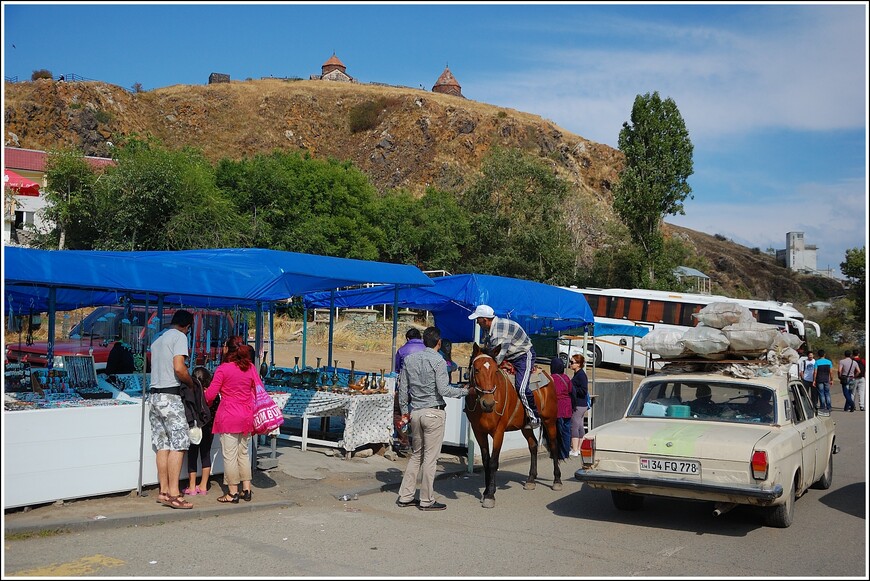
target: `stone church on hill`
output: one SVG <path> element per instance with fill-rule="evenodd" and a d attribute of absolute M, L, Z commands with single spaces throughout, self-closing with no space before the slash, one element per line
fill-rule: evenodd
<path fill-rule="evenodd" d="M 447 94 L 460 97 L 463 97 L 460 85 L 449 69 L 449 67 L 445 67 L 443 72 L 438 79 L 432 89 L 432 92 Z"/>
<path fill-rule="evenodd" d="M 319 80 L 356 83 L 357 81 L 346 72 L 347 68 L 341 60 L 334 53 L 322 66 L 322 71 L 320 75 L 310 75 L 310 80 Z M 446 67 L 432 88 L 432 92 L 446 94 L 464 98 L 462 94 L 460 85 L 448 67 Z"/>
<path fill-rule="evenodd" d="M 333 54 L 322 66 L 322 71 L 321 75 L 311 75 L 310 80 L 321 80 L 343 82 L 355 82 L 354 78 L 346 73 L 346 67 L 334 52 Z"/>

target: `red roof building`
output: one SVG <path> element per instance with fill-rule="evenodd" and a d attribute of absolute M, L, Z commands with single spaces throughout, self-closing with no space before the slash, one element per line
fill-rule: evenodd
<path fill-rule="evenodd" d="M 461 93 L 461 87 L 458 82 L 449 69 L 446 66 L 445 69 L 436 82 L 432 89 L 433 92 L 463 97 Z"/>

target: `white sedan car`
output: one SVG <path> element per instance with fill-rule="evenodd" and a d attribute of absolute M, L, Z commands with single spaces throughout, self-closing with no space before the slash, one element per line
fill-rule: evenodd
<path fill-rule="evenodd" d="M 763 507 L 766 525 L 785 528 L 792 524 L 795 500 L 812 486 L 823 489 L 831 487 L 833 472 L 832 455 L 839 450 L 835 442 L 835 424 L 829 415 L 817 415 L 801 381 L 772 373 L 770 368 L 701 364 L 719 371 L 671 372 L 667 369 L 642 381 L 623 418 L 591 430 L 581 443 L 582 468 L 574 476 L 591 487 L 610 490 L 615 507 L 622 510 L 640 510 L 645 495 L 715 502 L 714 512 L 717 516 L 741 504 Z M 727 372 L 738 367 L 741 378 Z"/>

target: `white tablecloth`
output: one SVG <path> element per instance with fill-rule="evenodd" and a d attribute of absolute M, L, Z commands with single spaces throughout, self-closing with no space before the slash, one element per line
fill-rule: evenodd
<path fill-rule="evenodd" d="M 388 443 L 392 442 L 393 397 L 391 393 L 383 394 L 357 395 L 341 394 L 323 391 L 288 388 L 286 392 L 269 391 L 272 398 L 283 411 L 285 417 L 322 416 L 340 416 L 344 418 L 345 426 L 343 437 L 338 443 L 339 447 L 349 451 L 370 443 Z"/>

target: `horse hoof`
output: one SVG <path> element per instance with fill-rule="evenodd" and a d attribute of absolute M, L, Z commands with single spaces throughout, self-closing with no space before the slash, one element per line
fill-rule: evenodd
<path fill-rule="evenodd" d="M 495 504 L 494 498 L 484 498 L 481 503 L 483 508 L 492 508 L 496 505 Z"/>
<path fill-rule="evenodd" d="M 554 491 L 561 491 L 563 487 L 561 482 L 556 482 L 558 483 L 554 483 L 553 488 Z"/>
<path fill-rule="evenodd" d="M 534 482 L 527 482 L 523 485 L 525 490 L 534 490 L 536 487 L 536 483 Z"/>

